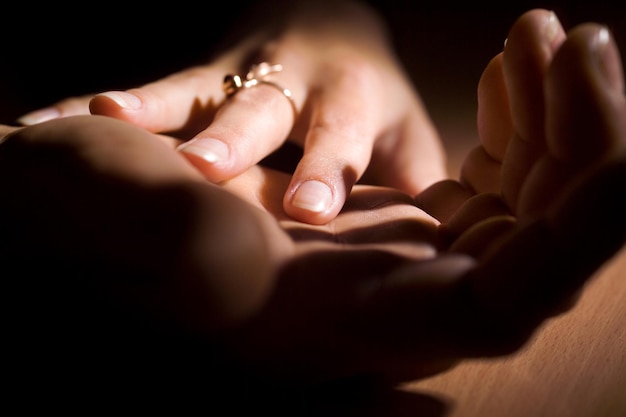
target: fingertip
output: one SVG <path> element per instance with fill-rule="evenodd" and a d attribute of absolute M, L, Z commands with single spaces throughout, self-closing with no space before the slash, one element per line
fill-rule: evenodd
<path fill-rule="evenodd" d="M 195 138 L 178 146 L 177 150 L 188 156 L 194 156 L 210 164 L 219 163 L 228 159 L 229 157 L 229 149 L 227 144 L 217 139 L 209 138 Z"/>
<path fill-rule="evenodd" d="M 521 138 L 527 142 L 543 146 L 544 140 L 544 82 L 545 74 L 555 53 L 566 39 L 566 35 L 559 20 L 554 12 L 543 9 L 534 9 L 522 15 L 514 24 L 509 32 L 507 44 L 504 49 L 503 64 L 504 77 L 509 95 L 509 102 L 512 118 L 512 123 Z"/>
<path fill-rule="evenodd" d="M 285 195 L 284 200 L 284 208 L 287 214 L 294 219 L 308 223 L 321 225 L 327 223 L 337 215 L 341 208 L 345 199 L 345 193 L 341 193 L 337 189 L 320 180 L 314 179 L 310 179 L 291 186 Z"/>
<path fill-rule="evenodd" d="M 318 180 L 309 180 L 300 184 L 294 193 L 291 199 L 291 204 L 302 209 L 317 213 L 323 213 L 327 211 L 332 207 L 333 199 L 333 194 L 329 186 L 323 182 Z"/>
<path fill-rule="evenodd" d="M 188 161 L 210 181 L 217 182 L 225 180 L 235 175 L 240 172 L 233 173 L 230 171 L 231 165 L 231 151 L 229 145 L 221 140 L 213 138 L 194 138 L 178 146 L 177 149 Z"/>
<path fill-rule="evenodd" d="M 19 125 L 26 126 L 30 126 L 41 123 L 61 117 L 59 110 L 53 107 L 48 107 L 50 108 L 45 108 L 36 110 L 23 115 L 16 120 Z"/>
<path fill-rule="evenodd" d="M 89 103 L 89 109 L 92 114 L 106 115 L 111 116 L 118 116 L 125 111 L 136 111 L 143 108 L 143 101 L 136 95 L 122 91 L 109 91 L 95 95 Z"/>
<path fill-rule="evenodd" d="M 609 28 L 603 25 L 599 25 L 596 29 L 595 35 L 592 36 L 591 44 L 592 52 L 597 60 L 592 62 L 597 62 L 599 75 L 606 81 L 608 88 L 616 91 L 620 93 L 624 93 L 624 75 L 622 62 L 620 54 L 614 39 Z"/>
<path fill-rule="evenodd" d="M 89 93 L 88 95 L 69 97 L 55 103 L 44 108 L 37 109 L 23 115 L 16 119 L 16 123 L 17 123 L 23 126 L 31 126 L 52 120 L 79 115 L 85 115 L 89 114 L 89 110 L 88 106 L 89 100 L 93 97 Z"/>
<path fill-rule="evenodd" d="M 458 181 L 448 179 L 437 182 L 416 196 L 415 198 L 416 206 L 428 213 L 442 223 L 448 222 L 460 207 L 474 195 L 474 192 Z"/>
<path fill-rule="evenodd" d="M 624 87 L 623 69 L 619 51 L 608 29 L 602 25 L 590 22 L 579 25 L 568 32 L 568 38 L 555 56 L 546 78 L 546 103 L 547 110 L 546 123 L 550 148 L 551 152 L 559 158 L 585 165 L 624 147 L 624 138 L 626 134 L 626 125 L 623 121 L 626 109 L 626 102 L 623 91 Z"/>
<path fill-rule="evenodd" d="M 478 98 L 477 119 L 478 134 L 486 152 L 495 160 L 503 161 L 508 143 L 513 131 L 513 126 L 510 114 L 509 99 L 503 71 L 503 53 L 499 52 L 486 66 L 479 80 L 477 91 Z"/>
<path fill-rule="evenodd" d="M 557 49 L 560 44 L 565 40 L 566 36 L 560 21 L 557 15 L 553 10 L 537 8 L 528 11 L 520 16 L 513 24 L 504 45 L 504 51 L 510 48 L 511 39 L 515 43 L 521 43 L 541 39 L 545 41 L 552 50 Z M 550 54 L 550 51 L 544 51 Z"/>

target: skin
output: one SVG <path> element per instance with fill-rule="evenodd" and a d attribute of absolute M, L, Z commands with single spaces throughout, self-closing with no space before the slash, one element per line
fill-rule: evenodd
<path fill-rule="evenodd" d="M 357 2 L 301 2 L 277 5 L 286 11 L 280 19 L 254 19 L 270 22 L 207 64 L 187 69 L 141 87 L 122 92 L 106 92 L 93 97 L 71 98 L 21 118 L 22 123 L 31 124 L 47 118 L 89 113 L 110 116 L 136 124 L 156 133 L 167 133 L 188 141 L 178 149 L 212 182 L 220 182 L 239 175 L 271 153 L 288 140 L 302 148 L 303 152 L 283 197 L 284 211 L 294 219 L 313 224 L 325 224 L 336 217 L 355 183 L 360 180 L 372 184 L 394 187 L 414 196 L 430 185 L 446 177 L 445 158 L 438 136 L 423 106 L 421 99 L 394 53 L 383 21 L 374 11 Z M 282 64 L 283 71 L 271 75 L 269 79 L 292 92 L 294 106 L 275 88 L 265 85 L 243 89 L 227 100 L 221 87 L 225 74 L 245 76 L 252 63 Z M 219 140 L 208 146 L 205 140 L 209 138 Z M 325 185 L 327 197 L 319 194 Z"/>
<path fill-rule="evenodd" d="M 282 206 L 282 195 L 292 179 L 289 173 L 257 165 L 230 180 L 214 185 L 173 147 L 176 142 L 120 120 L 98 116 L 67 117 L 25 128 L 1 127 L 5 139 L 0 148 L 0 187 L 7 200 L 2 206 L 2 232 L 12 244 L 2 248 L 5 263 L 26 259 L 21 268 L 33 268 L 32 253 L 60 262 L 85 263 L 91 279 L 84 294 L 108 308 L 107 314 L 130 311 L 168 334 L 171 324 L 177 332 L 186 372 L 212 377 L 228 386 L 227 379 L 297 384 L 373 375 L 394 383 L 443 371 L 464 358 L 507 354 L 521 347 L 544 320 L 569 308 L 594 272 L 625 244 L 624 201 L 616 198 L 626 184 L 626 104 L 621 60 L 613 40 L 596 24 L 583 24 L 565 33 L 550 12 L 533 9 L 514 23 L 504 52 L 490 61 L 478 86 L 481 145 L 467 156 L 461 179 L 437 182 L 414 199 L 393 188 L 355 185 L 343 211 L 325 225 L 313 225 L 294 221 Z M 120 352 L 129 374 L 148 356 L 146 367 L 159 376 L 172 352 L 154 348 L 136 351 L 125 343 Z M 494 105 L 508 102 L 509 117 L 504 123 Z M 533 142 L 541 152 L 526 153 L 518 141 Z M 540 73 L 529 80 L 527 64 Z M 610 228 L 597 223 L 606 218 Z"/>

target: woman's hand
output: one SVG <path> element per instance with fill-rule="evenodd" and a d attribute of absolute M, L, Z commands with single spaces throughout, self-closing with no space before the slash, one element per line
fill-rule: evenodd
<path fill-rule="evenodd" d="M 43 119 L 86 113 L 88 105 L 93 114 L 106 115 L 130 122 L 156 133 L 168 133 L 186 141 L 179 149 L 211 182 L 218 183 L 235 177 L 260 161 L 289 140 L 301 147 L 303 152 L 284 195 L 284 211 L 294 219 L 313 224 L 324 224 L 333 219 L 342 208 L 353 185 L 358 182 L 394 187 L 413 196 L 446 176 L 444 155 L 436 132 L 417 93 L 396 57 L 384 23 L 376 13 L 358 2 L 305 2 L 283 4 L 279 15 L 267 19 L 257 16 L 256 21 L 272 23 L 246 34 L 241 42 L 206 65 L 190 68 L 136 89 L 98 94 L 89 102 L 90 97 L 68 99 L 20 119 L 29 124 Z M 269 81 L 238 89 L 229 99 L 222 87 L 225 75 L 240 76 L 243 83 L 251 66 L 262 62 L 279 71 L 253 77 L 257 81 Z M 282 93 L 288 88 L 290 97 Z"/>

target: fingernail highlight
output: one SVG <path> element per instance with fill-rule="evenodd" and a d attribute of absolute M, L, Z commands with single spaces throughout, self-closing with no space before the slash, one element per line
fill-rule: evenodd
<path fill-rule="evenodd" d="M 110 91 L 97 94 L 95 97 L 106 97 L 113 101 L 123 109 L 136 110 L 142 108 L 142 102 L 140 98 L 135 95 L 126 92 L 118 91 Z"/>
<path fill-rule="evenodd" d="M 229 155 L 229 148 L 225 143 L 217 139 L 207 138 L 200 139 L 196 138 L 180 145 L 177 149 L 182 152 L 193 154 L 211 163 L 214 163 L 228 159 Z"/>
<path fill-rule="evenodd" d="M 619 61 L 619 57 L 612 48 L 609 47 L 611 36 L 610 30 L 605 26 L 601 26 L 596 33 L 595 38 L 591 44 L 592 51 L 595 57 L 600 75 L 606 79 L 611 87 L 621 92 L 624 88 L 624 81 L 621 67 L 618 63 Z"/>
<path fill-rule="evenodd" d="M 324 212 L 330 208 L 332 204 L 333 197 L 331 189 L 323 182 L 315 180 L 308 180 L 310 181 L 303 182 L 296 191 L 292 200 L 292 204 L 297 207 L 313 212 L 318 213 Z"/>
<path fill-rule="evenodd" d="M 40 123 L 50 120 L 55 119 L 60 117 L 60 113 L 57 109 L 53 108 L 44 108 L 26 114 L 18 118 L 17 121 L 20 124 L 26 126 L 34 125 Z"/>
<path fill-rule="evenodd" d="M 556 12 L 551 11 L 547 17 L 546 24 L 544 28 L 547 39 L 551 42 L 557 39 L 560 29 L 560 22 L 558 18 L 555 13 Z"/>

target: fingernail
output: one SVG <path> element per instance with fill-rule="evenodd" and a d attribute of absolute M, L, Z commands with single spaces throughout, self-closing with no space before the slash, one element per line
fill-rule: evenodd
<path fill-rule="evenodd" d="M 292 204 L 297 207 L 313 212 L 320 213 L 329 209 L 332 204 L 333 196 L 330 188 L 323 182 L 315 180 L 308 180 L 310 181 L 303 182 L 296 191 L 292 200 Z"/>
<path fill-rule="evenodd" d="M 17 121 L 20 125 L 28 126 L 44 122 L 50 120 L 55 119 L 60 117 L 60 113 L 57 109 L 53 108 L 44 108 L 26 114 L 18 118 Z"/>
<path fill-rule="evenodd" d="M 616 65 L 616 62 L 619 62 L 619 58 L 613 49 L 609 48 L 609 44 L 611 35 L 609 29 L 603 26 L 598 31 L 595 36 L 594 42 L 592 42 L 591 47 L 599 66 L 600 74 L 608 81 L 611 86 L 619 91 L 623 91 L 624 86 L 623 82 L 623 78 L 620 65 Z"/>
<path fill-rule="evenodd" d="M 196 155 L 211 163 L 222 161 L 228 159 L 229 155 L 229 148 L 225 143 L 217 139 L 207 138 L 200 139 L 196 138 L 182 144 L 177 148 L 179 151 Z"/>
<path fill-rule="evenodd" d="M 548 40 L 552 42 L 557 38 L 561 27 L 559 19 L 552 10 L 547 17 L 544 29 L 544 32 Z"/>
<path fill-rule="evenodd" d="M 99 93 L 94 97 L 106 97 L 112 100 L 122 108 L 124 109 L 135 110 L 142 108 L 142 103 L 141 99 L 137 96 L 126 92 L 118 91 L 108 91 L 110 92 Z"/>
<path fill-rule="evenodd" d="M 601 27 L 596 36 L 597 38 L 597 44 L 602 48 L 607 47 L 605 46 L 609 43 L 610 35 L 609 31 L 607 27 L 603 26 L 604 27 Z"/>

